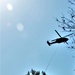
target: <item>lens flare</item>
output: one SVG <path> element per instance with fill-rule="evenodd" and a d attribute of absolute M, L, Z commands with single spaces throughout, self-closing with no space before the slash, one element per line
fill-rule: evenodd
<path fill-rule="evenodd" d="M 19 23 L 16 25 L 18 31 L 22 32 L 24 29 L 24 28 L 23 24 Z"/>

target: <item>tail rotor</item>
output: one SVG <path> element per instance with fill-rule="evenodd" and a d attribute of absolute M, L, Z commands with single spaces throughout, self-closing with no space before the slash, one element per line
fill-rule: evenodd
<path fill-rule="evenodd" d="M 47 42 L 47 43 L 50 47 L 50 42 L 48 41 Z"/>

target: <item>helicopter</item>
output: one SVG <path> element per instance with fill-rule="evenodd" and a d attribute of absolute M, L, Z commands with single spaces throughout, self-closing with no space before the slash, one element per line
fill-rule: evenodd
<path fill-rule="evenodd" d="M 66 38 L 67 37 L 73 34 L 73 33 L 70 34 L 63 37 L 62 38 L 61 36 L 57 31 L 56 29 L 55 31 L 58 35 L 60 38 L 59 38 L 52 40 L 50 41 L 52 42 L 47 41 L 47 43 L 50 47 L 52 44 L 59 43 L 64 43 L 69 44 L 66 42 L 70 39 Z"/>

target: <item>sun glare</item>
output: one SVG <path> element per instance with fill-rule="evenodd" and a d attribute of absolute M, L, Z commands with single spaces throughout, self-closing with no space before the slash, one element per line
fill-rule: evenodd
<path fill-rule="evenodd" d="M 13 9 L 13 8 L 12 4 L 8 3 L 7 5 L 7 9 L 10 11 L 14 10 Z"/>

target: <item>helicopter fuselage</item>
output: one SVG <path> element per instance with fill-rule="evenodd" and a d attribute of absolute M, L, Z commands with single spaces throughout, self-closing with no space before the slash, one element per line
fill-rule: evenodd
<path fill-rule="evenodd" d="M 50 47 L 51 44 L 59 43 L 63 43 L 64 42 L 65 43 L 66 42 L 67 44 L 68 38 L 61 37 L 63 38 L 58 38 L 54 40 L 50 41 L 52 42 L 47 41 L 47 43 Z"/>
<path fill-rule="evenodd" d="M 51 44 L 59 43 L 63 43 L 63 42 L 67 44 L 69 44 L 66 42 L 70 39 L 66 38 L 67 37 L 73 34 L 73 33 L 70 34 L 63 37 L 61 37 L 61 36 L 57 31 L 56 29 L 55 31 L 59 36 L 60 38 L 55 39 L 50 42 L 48 40 L 47 43 L 50 47 Z"/>
<path fill-rule="evenodd" d="M 67 42 L 68 40 L 68 38 L 61 37 L 63 38 L 58 38 L 53 42 L 59 43 L 63 42 Z"/>

